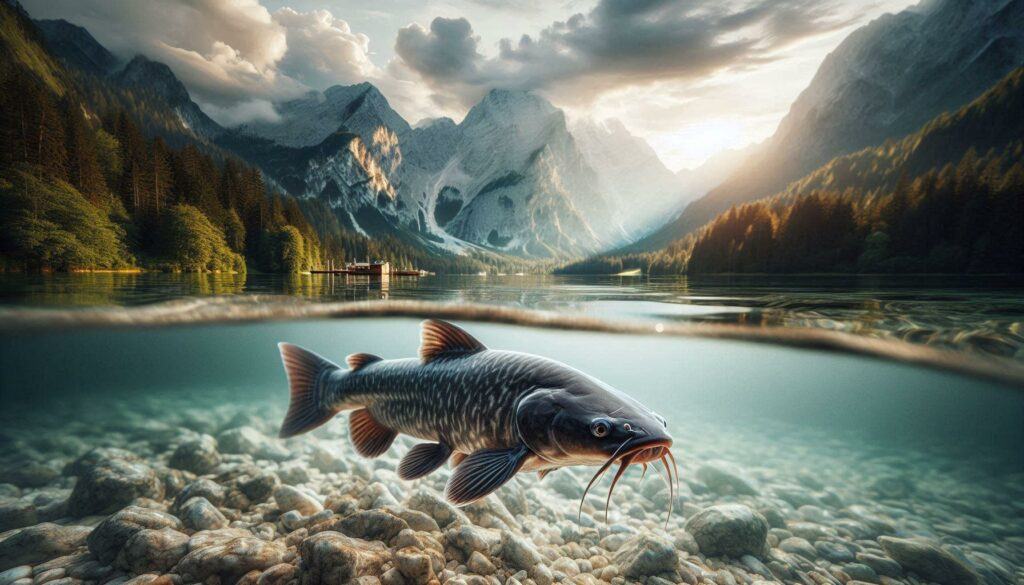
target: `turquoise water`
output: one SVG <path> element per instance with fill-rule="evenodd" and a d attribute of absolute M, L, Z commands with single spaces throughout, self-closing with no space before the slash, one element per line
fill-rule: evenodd
<path fill-rule="evenodd" d="M 535 353 L 565 362 L 628 393 L 667 418 L 679 466 L 680 488 L 671 494 L 657 475 L 630 468 L 610 501 L 608 522 L 603 521 L 608 476 L 579 504 L 593 469 L 559 470 L 543 480 L 523 473 L 485 501 L 457 512 L 496 543 L 515 537 L 529 542 L 542 560 L 528 570 L 497 544 L 488 550 L 498 582 L 619 584 L 624 581 L 715 583 L 785 582 L 1020 583 L 1024 568 L 1024 393 L 1017 386 L 886 359 L 737 339 L 603 333 L 462 320 L 457 322 L 490 347 Z M 389 359 L 417 355 L 419 318 L 377 317 L 264 322 L 4 329 L 0 346 L 0 567 L 38 576 L 57 564 L 74 574 L 122 583 L 145 570 L 101 555 L 82 539 L 64 550 L 14 558 L 5 543 L 27 530 L 88 530 L 130 504 L 174 514 L 188 546 L 174 564 L 148 571 L 189 582 L 211 578 L 230 584 L 242 577 L 228 568 L 194 571 L 211 538 L 259 540 L 288 568 L 254 565 L 253 583 L 263 571 L 308 575 L 313 532 L 350 515 L 426 513 L 438 523 L 430 537 L 442 544 L 444 559 L 430 573 L 445 584 L 468 585 L 476 571 L 468 562 L 437 503 L 450 471 L 446 467 L 416 482 L 401 482 L 392 470 L 412 442 L 403 438 L 379 460 L 365 460 L 352 451 L 344 414 L 312 433 L 282 442 L 275 436 L 287 403 L 286 381 L 275 344 L 287 340 L 340 362 L 349 353 L 371 352 Z M 1020 304 L 1012 289 L 924 289 L 920 282 L 842 290 L 838 284 L 754 283 L 507 277 L 476 284 L 467 277 L 387 285 L 390 299 L 438 300 L 437 311 L 467 302 L 536 308 L 629 322 L 750 324 L 767 327 L 812 326 L 895 340 L 906 333 L 893 322 L 948 338 L 1014 339 Z M 105 290 L 68 278 L 5 285 L 6 319 L 77 298 L 85 305 L 146 305 L 197 293 L 187 279 L 157 278 Z M 741 551 L 723 552 L 704 539 L 697 519 L 724 506 L 737 506 L 767 530 Z M 214 482 L 228 495 L 211 503 L 225 519 L 221 528 L 199 524 L 179 494 L 200 489 L 195 482 Z M 386 292 L 375 282 L 349 282 L 329 295 L 311 279 L 304 298 L 362 300 Z M 120 469 L 120 464 L 155 481 L 82 492 L 97 470 Z M 281 280 L 254 278 L 234 294 L 260 293 L 257 302 L 281 302 Z M 293 486 L 327 509 L 317 514 L 290 511 L 279 492 Z M 255 476 L 270 478 L 276 488 L 250 498 L 242 493 Z M 978 355 L 994 354 L 984 344 L 936 343 Z M 982 319 L 966 305 L 989 308 Z M 931 546 L 924 554 L 907 542 Z M 897 316 L 896 307 L 917 307 Z M 944 572 L 931 572 L 937 558 Z"/>
<path fill-rule="evenodd" d="M 801 276 L 631 277 L 514 275 L 405 277 L 382 280 L 363 277 L 319 275 L 208 275 L 147 273 L 143 274 L 92 274 L 0 275 L 0 306 L 56 307 L 135 306 L 191 297 L 252 298 L 286 297 L 290 301 L 418 300 L 445 303 L 474 303 L 582 314 L 629 321 L 742 324 L 760 327 L 815 328 L 955 349 L 977 355 L 1024 360 L 1024 278 L 1007 276 Z"/>

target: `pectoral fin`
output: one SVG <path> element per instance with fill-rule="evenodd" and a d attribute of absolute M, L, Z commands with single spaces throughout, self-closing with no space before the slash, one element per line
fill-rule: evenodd
<path fill-rule="evenodd" d="M 423 443 L 413 446 L 400 462 L 397 471 L 398 476 L 404 480 L 414 480 L 428 475 L 443 465 L 452 453 L 451 447 L 443 443 Z"/>
<path fill-rule="evenodd" d="M 457 505 L 464 505 L 484 497 L 496 490 L 513 477 L 525 463 L 530 452 L 524 445 L 503 449 L 488 449 L 475 452 L 466 457 L 455 469 L 446 487 L 446 499 Z"/>

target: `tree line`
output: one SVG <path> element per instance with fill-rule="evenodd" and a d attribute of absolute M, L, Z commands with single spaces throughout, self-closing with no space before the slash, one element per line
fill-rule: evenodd
<path fill-rule="evenodd" d="M 0 63 L 0 270 L 52 270 L 146 268 L 179 271 L 235 271 L 298 272 L 333 262 L 367 258 L 390 260 L 394 266 L 449 272 L 476 272 L 484 270 L 522 271 L 527 263 L 478 252 L 464 256 L 440 254 L 395 237 L 369 238 L 344 228 L 325 201 L 297 199 L 274 191 L 259 170 L 183 129 L 175 110 L 147 91 L 121 87 L 111 81 L 62 67 L 45 49 L 41 36 L 26 15 L 0 1 L 0 51 L 9 56 Z"/>
<path fill-rule="evenodd" d="M 956 112 L 941 115 L 905 138 L 836 158 L 773 197 L 730 208 L 697 231 L 655 252 L 598 256 L 559 268 L 562 273 L 614 273 L 638 268 L 650 274 L 754 272 L 788 273 L 803 272 L 1024 272 L 1024 148 L 1021 141 L 1024 130 L 1024 68 L 1017 69 L 977 99 Z"/>

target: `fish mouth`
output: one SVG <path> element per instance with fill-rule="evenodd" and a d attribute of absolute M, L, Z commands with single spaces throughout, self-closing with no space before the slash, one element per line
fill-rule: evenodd
<path fill-rule="evenodd" d="M 611 496 L 617 483 L 630 465 L 642 465 L 645 474 L 649 463 L 660 461 L 664 472 L 663 476 L 669 488 L 670 494 L 668 515 L 665 523 L 666 529 L 670 520 L 678 482 L 678 467 L 670 448 L 672 444 L 671 438 L 660 436 L 648 436 L 634 435 L 625 440 L 600 467 L 591 479 L 581 497 L 577 521 L 581 520 L 583 503 L 589 490 L 606 471 L 616 462 L 621 463 L 614 476 L 606 498 L 605 520 L 607 524 Z M 671 460 L 672 468 L 668 467 Z"/>

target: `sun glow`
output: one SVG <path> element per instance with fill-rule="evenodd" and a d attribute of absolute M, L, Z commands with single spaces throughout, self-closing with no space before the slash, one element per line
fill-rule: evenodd
<path fill-rule="evenodd" d="M 711 156 L 726 149 L 742 147 L 752 141 L 745 126 L 740 120 L 729 118 L 720 118 L 707 120 L 662 133 L 652 135 L 649 140 L 653 148 L 662 155 L 663 160 L 677 162 L 678 166 L 670 164 L 670 168 L 691 168 L 699 165 Z"/>

